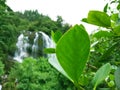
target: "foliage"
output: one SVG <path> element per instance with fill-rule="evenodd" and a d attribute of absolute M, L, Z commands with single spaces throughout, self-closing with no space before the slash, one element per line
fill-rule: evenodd
<path fill-rule="evenodd" d="M 110 19 L 110 18 L 105 12 L 97 11 L 89 11 L 87 19 L 83 19 L 83 21 L 84 21 L 91 24 L 100 26 L 104 27 L 108 27 L 109 28 L 111 24 Z M 104 21 L 103 19 L 104 17 Z"/>
<path fill-rule="evenodd" d="M 5 67 L 5 73 L 9 73 L 8 72 L 11 66 L 11 62 L 8 66 L 9 61 L 14 54 L 14 52 L 16 48 L 15 43 L 16 45 L 16 39 L 18 34 L 17 29 L 18 24 L 19 26 L 19 18 L 15 16 L 14 12 L 10 9 L 10 7 L 5 4 L 6 0 L 1 0 L 0 3 L 0 14 L 1 12 L 0 19 L 0 56 L 1 60 L 3 63 Z"/>
<path fill-rule="evenodd" d="M 19 12 L 15 12 L 18 17 L 19 17 L 21 22 L 20 27 L 21 30 L 25 29 L 31 31 L 42 31 L 49 35 L 51 34 L 51 31 L 55 31 L 59 30 L 63 33 L 70 28 L 70 25 L 66 23 L 64 24 L 63 25 L 63 20 L 61 16 L 58 16 L 56 21 L 50 20 L 52 19 L 48 16 L 42 15 L 44 14 L 39 14 L 39 12 L 37 10 L 33 11 L 29 10 L 28 12 L 27 10 L 23 13 Z"/>
<path fill-rule="evenodd" d="M 119 87 L 120 83 L 120 75 L 119 77 L 120 73 L 120 68 L 119 66 L 115 72 L 115 82 L 118 89 L 120 89 L 120 85 Z"/>
<path fill-rule="evenodd" d="M 0 76 L 4 74 L 4 65 L 0 60 Z"/>
<path fill-rule="evenodd" d="M 35 59 L 31 58 L 27 58 L 21 63 L 16 63 L 14 66 L 14 68 L 12 68 L 9 77 L 8 75 L 8 80 L 4 85 L 3 84 L 4 88 L 3 90 L 73 90 L 74 86 L 64 77 L 59 73 L 48 63 L 47 59 L 43 58 Z"/>
<path fill-rule="evenodd" d="M 104 12 L 101 11 L 101 14 L 98 14 L 98 16 L 104 13 L 106 13 L 106 17 L 107 15 L 106 19 L 105 16 L 100 16 L 104 18 L 104 19 L 97 18 L 97 20 L 101 20 L 99 25 L 92 21 L 92 20 L 88 22 L 87 23 L 99 26 L 102 26 L 98 28 L 98 30 L 91 34 L 90 38 L 91 40 L 92 45 L 93 43 L 92 48 L 92 50 L 90 55 L 90 59 L 88 63 L 91 65 L 97 67 L 95 68 L 99 68 L 104 65 L 102 64 L 109 63 L 110 63 L 112 67 L 111 66 L 111 70 L 107 77 L 109 78 L 105 79 L 104 78 L 105 82 L 100 84 L 100 85 L 97 86 L 100 88 L 109 88 L 111 90 L 115 90 L 117 88 L 119 89 L 118 85 L 119 81 L 118 82 L 117 78 L 118 80 L 117 73 L 119 73 L 118 69 L 120 64 L 119 65 L 120 60 L 119 53 L 120 52 L 119 45 L 120 45 L 119 40 L 120 40 L 119 33 L 119 10 L 118 8 L 114 9 L 111 8 L 113 7 L 109 7 L 113 4 L 119 5 L 119 0 L 112 0 L 111 2 L 107 3 L 105 7 L 104 8 Z M 101 22 L 103 22 L 110 25 L 102 25 L 103 23 Z M 106 21 L 107 18 L 111 19 L 109 21 L 109 22 Z M 91 16 L 89 16 L 89 18 L 94 18 Z M 99 74 L 100 75 L 95 75 L 97 76 L 101 75 Z M 92 68 L 90 71 L 92 70 L 93 72 Z M 101 79 L 100 77 L 99 81 Z M 96 15 L 95 12 L 94 14 Z M 117 70 L 115 69 L 118 68 Z M 110 23 L 112 24 L 110 24 L 108 23 Z"/>
<path fill-rule="evenodd" d="M 82 19 L 84 22 L 98 26 L 98 29 L 90 35 L 90 39 L 84 28 L 82 25 L 76 25 L 72 28 L 69 24 L 65 23 L 61 16 L 57 16 L 57 20 L 53 21 L 50 17 L 39 13 L 37 10 L 33 11 L 17 12 L 12 11 L 10 7 L 5 4 L 6 0 L 1 0 L 0 3 L 0 41 L 0 64 L 2 68 L 0 74 L 3 75 L 3 73 L 9 77 L 4 80 L 1 78 L 4 90 L 38 90 L 77 90 L 70 81 L 72 81 L 78 90 L 90 90 L 94 89 L 94 90 L 98 89 L 103 90 L 105 89 L 114 90 L 120 89 L 119 85 L 120 81 L 119 78 L 120 68 L 119 70 L 120 62 L 120 47 L 119 49 L 120 41 L 120 0 L 112 0 L 107 3 L 102 11 L 94 10 L 89 10 L 87 18 Z M 16 43 L 18 35 L 24 31 L 24 30 L 34 32 L 38 31 L 42 31 L 49 35 L 52 35 L 52 38 L 56 44 L 56 48 L 50 48 L 45 50 L 45 52 L 54 53 L 57 57 L 61 68 L 53 65 L 60 72 L 68 78 L 64 77 L 51 66 L 46 59 L 40 58 L 36 59 L 30 58 L 25 59 L 22 63 L 16 63 L 12 60 L 13 58 L 16 47 Z M 15 63 L 14 67 L 11 66 Z M 112 5 L 117 7 L 111 7 Z M 91 41 L 91 47 L 89 46 Z"/>
<path fill-rule="evenodd" d="M 88 16 L 88 17 L 83 19 L 82 21 L 87 22 L 85 23 L 92 24 L 98 26 L 99 26 L 98 30 L 90 35 L 91 44 L 91 48 L 89 60 L 87 62 L 80 61 L 80 57 L 81 58 L 87 55 L 87 49 L 87 47 L 85 51 L 84 47 L 84 45 L 78 47 L 79 43 L 77 40 L 80 38 L 78 37 L 82 38 L 82 40 L 85 41 L 84 38 L 86 38 L 85 34 L 83 39 L 80 33 L 77 36 L 71 29 L 69 30 L 59 38 L 57 36 L 56 38 L 57 40 L 55 52 L 59 62 L 65 73 L 62 73 L 68 78 L 77 86 L 78 90 L 80 89 L 87 90 L 94 89 L 94 90 L 98 89 L 102 89 L 102 90 L 106 88 L 107 89 L 114 90 L 118 88 L 119 90 L 119 82 L 120 82 L 118 78 L 119 78 L 118 74 L 119 74 L 120 57 L 119 56 L 120 51 L 119 47 L 120 43 L 119 44 L 120 38 L 119 39 L 120 34 L 120 30 L 119 15 L 119 8 L 120 2 L 116 0 L 112 0 L 109 5 L 108 2 L 104 8 L 104 11 L 99 11 L 95 10 L 89 11 Z M 117 9 L 118 11 L 118 13 L 117 13 L 110 8 L 110 5 L 114 3 L 118 3 Z M 87 77 L 86 80 L 92 80 L 92 82 L 87 81 L 89 82 L 82 84 L 85 83 L 81 81 L 85 80 L 85 75 L 86 76 L 88 76 L 89 74 L 89 77 Z M 83 70 L 79 70 L 79 72 L 77 72 L 77 71 L 81 65 L 85 67 L 86 64 L 86 68 Z M 86 45 L 86 42 L 88 43 L 88 41 L 83 43 Z M 79 50 L 80 49 L 84 49 L 83 51 Z M 76 34 L 79 31 L 75 31 Z M 73 33 L 74 35 L 74 37 L 72 37 L 72 35 Z M 86 55 L 82 55 L 84 52 Z M 79 57 L 80 53 L 82 56 Z M 94 86 L 92 87 L 91 85 L 93 84 Z M 53 37 L 54 41 L 55 40 L 54 38 L 56 37 Z M 56 69 L 59 67 L 55 67 Z M 75 29 L 79 30 L 78 28 Z M 72 34 L 71 33 L 68 32 L 72 32 Z M 69 42 L 70 40 L 71 42 L 71 43 Z M 80 63 L 82 62 L 82 65 Z M 79 76 L 80 80 L 78 78 Z M 73 27 L 74 28 L 77 26 Z M 118 68 L 117 70 L 115 69 Z M 67 75 L 64 74 L 66 73 Z M 77 80 L 77 85 L 76 83 Z M 77 75 L 78 73 L 78 77 Z M 84 76 L 84 80 L 83 78 Z"/>
<path fill-rule="evenodd" d="M 98 85 L 107 77 L 110 72 L 111 68 L 111 65 L 108 63 L 104 65 L 100 68 L 98 70 L 93 78 L 92 83 L 94 86 L 94 90 L 96 90 L 97 85 Z M 103 72 L 104 72 L 104 73 L 103 74 Z"/>
<path fill-rule="evenodd" d="M 4 70 L 4 65 L 0 60 L 0 84 L 1 84 L 3 80 Z"/>

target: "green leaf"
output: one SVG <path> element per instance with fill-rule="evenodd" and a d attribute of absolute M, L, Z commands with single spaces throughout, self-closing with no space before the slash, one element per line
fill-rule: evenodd
<path fill-rule="evenodd" d="M 97 11 L 89 11 L 87 19 L 88 23 L 99 26 L 106 27 L 107 28 L 111 26 L 111 23 L 110 18 L 105 12 Z"/>
<path fill-rule="evenodd" d="M 120 10 L 120 2 L 117 7 L 117 10 Z"/>
<path fill-rule="evenodd" d="M 90 42 L 89 37 L 86 31 L 85 32 L 85 28 L 82 25 L 78 26 L 80 25 L 75 25 L 75 26 L 69 29 L 60 39 L 57 44 L 56 49 L 56 54 L 59 62 L 62 67 L 68 75 L 73 81 L 76 85 L 78 83 L 80 76 L 82 73 L 87 61 L 89 55 L 90 49 Z"/>
<path fill-rule="evenodd" d="M 119 90 L 120 90 L 120 68 L 119 66 L 115 72 L 115 83 L 118 89 Z"/>
<path fill-rule="evenodd" d="M 108 4 L 108 2 L 105 6 L 103 11 L 106 12 L 107 12 Z"/>
<path fill-rule="evenodd" d="M 83 18 L 82 21 L 88 23 L 87 18 Z"/>
<path fill-rule="evenodd" d="M 61 37 L 62 35 L 62 32 L 58 30 L 54 33 L 52 30 L 52 39 L 53 39 L 56 44 Z"/>
<path fill-rule="evenodd" d="M 101 30 L 99 31 L 95 33 L 94 33 L 93 37 L 97 37 L 95 38 L 99 39 L 103 37 L 105 38 L 106 37 L 112 37 L 113 35 L 113 33 L 108 31 L 103 31 Z"/>
<path fill-rule="evenodd" d="M 108 63 L 104 65 L 100 68 L 98 70 L 93 78 L 92 83 L 94 85 L 94 89 L 92 90 L 96 90 L 96 87 L 107 77 L 111 70 L 111 65 Z"/>
<path fill-rule="evenodd" d="M 53 40 L 54 38 L 54 33 L 55 35 L 54 31 L 51 31 L 51 36 Z"/>
<path fill-rule="evenodd" d="M 55 48 L 45 48 L 44 51 L 46 53 L 51 54 L 55 53 Z"/>

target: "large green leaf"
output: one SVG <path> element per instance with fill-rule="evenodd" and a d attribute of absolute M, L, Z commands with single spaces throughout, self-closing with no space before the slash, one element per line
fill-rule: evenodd
<path fill-rule="evenodd" d="M 97 32 L 93 34 L 93 37 L 97 37 L 95 38 L 99 39 L 103 37 L 105 38 L 106 37 L 112 37 L 113 36 L 113 32 L 105 31 L 100 30 L 100 31 Z"/>
<path fill-rule="evenodd" d="M 85 32 L 85 28 L 82 25 L 78 26 L 80 25 L 75 25 L 75 26 L 68 30 L 60 39 L 57 44 L 56 49 L 56 54 L 59 62 L 62 67 L 68 75 L 73 81 L 74 83 L 78 83 L 79 78 L 81 74 L 82 73 L 87 61 L 89 55 L 90 49 L 90 42 L 89 37 L 86 31 Z"/>
<path fill-rule="evenodd" d="M 107 77 L 111 70 L 111 65 L 108 63 L 104 65 L 100 68 L 98 70 L 93 78 L 92 83 L 94 86 L 94 90 L 96 90 L 96 87 Z"/>
<path fill-rule="evenodd" d="M 118 89 L 119 90 L 120 90 L 120 68 L 119 66 L 115 72 L 115 83 Z"/>
<path fill-rule="evenodd" d="M 87 19 L 87 22 L 94 25 L 105 27 L 107 28 L 111 26 L 110 16 L 108 16 L 105 12 L 97 11 L 89 11 Z"/>

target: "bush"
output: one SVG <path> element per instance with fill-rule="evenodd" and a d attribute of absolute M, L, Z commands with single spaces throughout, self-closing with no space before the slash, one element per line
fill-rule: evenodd
<path fill-rule="evenodd" d="M 3 85 L 4 89 L 2 90 L 73 90 L 74 87 L 72 83 L 57 71 L 48 63 L 47 59 L 43 58 L 40 58 L 36 60 L 36 59 L 31 58 L 27 58 L 21 63 L 16 63 L 14 67 L 15 68 L 12 68 L 10 73 L 8 77 L 8 81 Z"/>

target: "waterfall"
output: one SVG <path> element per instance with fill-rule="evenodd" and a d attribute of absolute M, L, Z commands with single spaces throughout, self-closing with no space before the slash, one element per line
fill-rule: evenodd
<path fill-rule="evenodd" d="M 26 57 L 31 57 L 36 58 L 40 56 L 45 56 L 44 51 L 43 53 L 44 48 L 47 48 L 54 47 L 54 45 L 52 41 L 48 35 L 47 36 L 44 32 L 38 31 L 40 32 L 37 32 L 33 34 L 34 33 L 30 33 L 27 35 L 21 34 L 18 38 L 18 40 L 16 44 L 17 50 L 16 49 L 14 59 L 18 61 L 18 62 L 22 62 L 22 60 Z M 32 35 L 32 39 L 30 39 L 31 37 Z"/>
<path fill-rule="evenodd" d="M 18 38 L 18 42 L 16 43 L 17 49 L 15 53 L 15 55 L 14 59 L 20 62 L 21 62 L 23 58 L 28 56 L 27 50 L 28 46 L 29 48 L 28 37 L 23 35 L 22 33 Z"/>

